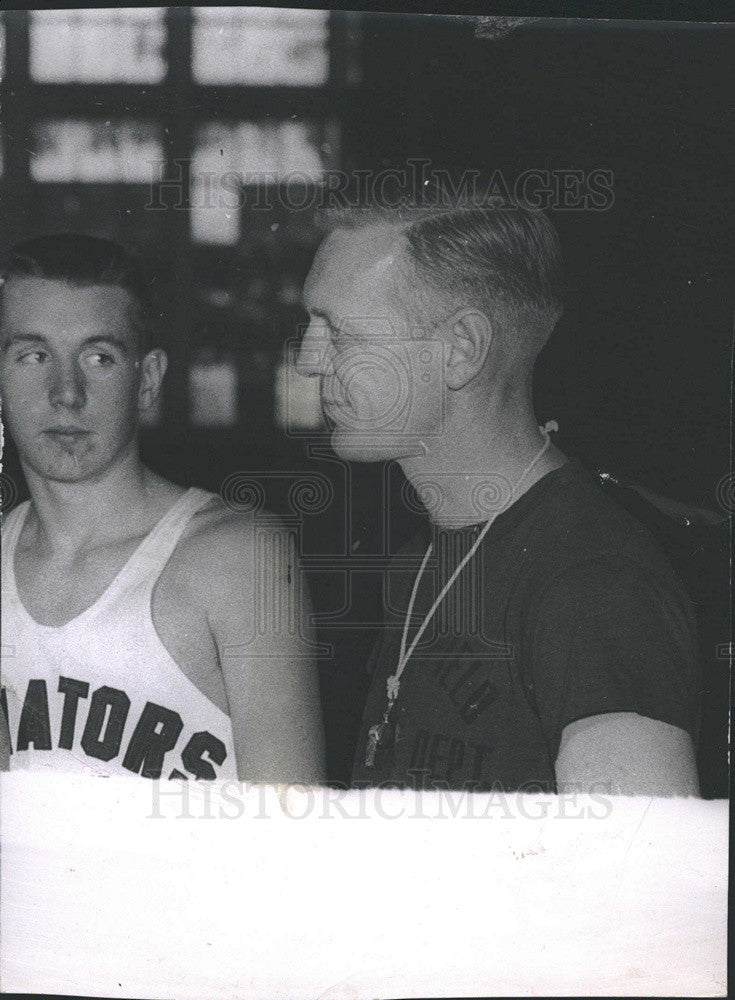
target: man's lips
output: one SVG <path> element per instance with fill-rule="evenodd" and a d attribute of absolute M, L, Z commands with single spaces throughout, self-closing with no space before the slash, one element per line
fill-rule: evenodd
<path fill-rule="evenodd" d="M 91 431 L 81 428 L 71 426 L 67 427 L 55 427 L 44 430 L 43 433 L 51 437 L 80 438 L 91 434 Z"/>

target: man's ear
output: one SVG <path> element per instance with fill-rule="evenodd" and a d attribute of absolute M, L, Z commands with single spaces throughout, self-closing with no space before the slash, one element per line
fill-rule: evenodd
<path fill-rule="evenodd" d="M 153 406 L 159 395 L 164 377 L 168 366 L 168 359 L 166 353 L 160 347 L 148 352 L 139 362 L 140 372 L 140 382 L 138 392 L 138 411 L 144 411 L 149 409 Z"/>
<path fill-rule="evenodd" d="M 451 389 L 459 390 L 469 383 L 480 371 L 484 365 L 493 335 L 492 326 L 487 316 L 477 309 L 465 308 L 451 316 L 447 322 L 449 334 L 448 351 L 445 367 L 445 377 L 447 386 Z"/>

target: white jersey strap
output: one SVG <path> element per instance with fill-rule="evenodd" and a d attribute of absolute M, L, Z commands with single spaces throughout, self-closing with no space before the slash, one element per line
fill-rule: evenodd
<path fill-rule="evenodd" d="M 215 494 L 192 486 L 177 500 L 143 540 L 102 595 L 82 615 L 95 614 L 111 603 L 120 595 L 131 590 L 147 601 L 159 576 L 174 550 L 194 513 L 211 501 Z M 30 508 L 28 500 L 12 511 L 3 527 L 2 540 L 3 585 L 5 598 L 15 597 L 16 587 L 13 563 L 15 549 Z"/>
<path fill-rule="evenodd" d="M 193 515 L 213 499 L 216 494 L 193 487 L 180 497 L 146 537 L 108 589 L 106 598 L 111 601 L 120 593 L 133 588 L 147 604 L 157 580 L 174 551 Z"/>
<path fill-rule="evenodd" d="M 13 580 L 12 573 L 8 578 L 7 571 L 8 567 L 12 568 L 16 546 L 30 507 L 30 499 L 18 505 L 8 514 L 2 515 L 2 563 L 3 585 L 7 586 L 9 581 Z"/>

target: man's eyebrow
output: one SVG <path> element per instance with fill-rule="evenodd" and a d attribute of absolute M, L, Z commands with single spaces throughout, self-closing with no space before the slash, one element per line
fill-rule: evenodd
<path fill-rule="evenodd" d="M 15 343 L 26 343 L 43 344 L 47 343 L 46 338 L 39 334 L 27 333 L 15 333 L 10 335 L 2 340 L 2 348 L 6 349 Z"/>
<path fill-rule="evenodd" d="M 118 348 L 122 353 L 127 353 L 129 349 L 129 345 L 122 339 L 114 335 L 109 334 L 107 335 L 99 335 L 87 338 L 83 341 L 82 346 L 101 344 L 108 344 Z"/>
<path fill-rule="evenodd" d="M 105 335 L 98 335 L 87 338 L 83 341 L 81 346 L 87 346 L 99 344 L 105 344 L 113 346 L 119 349 L 122 353 L 127 353 L 130 347 L 123 339 L 111 334 Z M 14 333 L 5 339 L 2 345 L 3 349 L 6 349 L 14 343 L 23 343 L 44 344 L 48 343 L 47 338 L 42 335 L 28 332 L 22 333 Z"/>

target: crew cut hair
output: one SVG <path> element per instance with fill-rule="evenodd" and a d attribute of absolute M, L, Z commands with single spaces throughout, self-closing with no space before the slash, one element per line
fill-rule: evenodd
<path fill-rule="evenodd" d="M 559 235 L 542 211 L 520 204 L 498 206 L 463 204 L 449 206 L 438 204 L 388 208 L 372 205 L 356 208 L 327 209 L 320 217 L 320 226 L 327 233 L 339 228 L 356 229 L 378 224 L 391 224 L 399 227 L 406 242 L 406 257 L 415 275 L 404 273 L 403 290 L 413 315 L 426 314 L 427 301 L 437 297 L 482 310 L 495 324 L 515 331 L 513 352 L 534 358 L 551 333 L 563 311 L 563 261 Z M 423 288 L 417 292 L 415 278 L 419 278 Z"/>
<path fill-rule="evenodd" d="M 60 281 L 79 287 L 87 287 L 95 285 L 118 287 L 127 290 L 135 306 L 131 311 L 131 318 L 139 338 L 140 353 L 145 353 L 155 345 L 159 329 L 148 281 L 139 259 L 130 251 L 118 243 L 100 237 L 76 233 L 56 233 L 45 235 L 17 244 L 4 254 L 0 266 L 0 292 L 3 283 L 12 277 L 34 277 Z"/>

